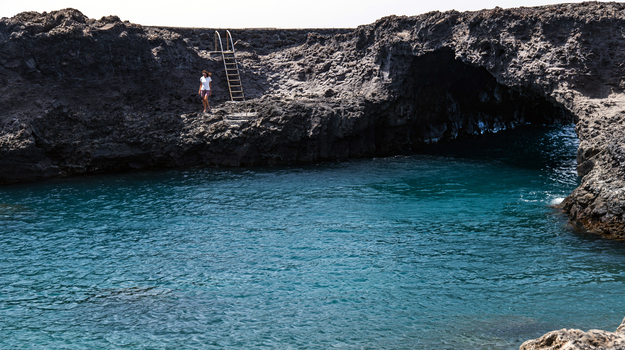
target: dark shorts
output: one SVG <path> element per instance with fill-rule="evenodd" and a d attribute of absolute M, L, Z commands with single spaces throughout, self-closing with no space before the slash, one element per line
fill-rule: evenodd
<path fill-rule="evenodd" d="M 202 99 L 206 97 L 210 97 L 211 95 L 211 90 L 201 90 L 201 95 Z"/>

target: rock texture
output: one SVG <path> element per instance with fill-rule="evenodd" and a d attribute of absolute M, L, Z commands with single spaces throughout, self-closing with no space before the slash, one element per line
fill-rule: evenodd
<path fill-rule="evenodd" d="M 591 330 L 586 332 L 576 329 L 565 329 L 549 332 L 540 338 L 526 341 L 521 345 L 520 350 L 620 350 L 625 349 L 625 319 L 615 332 L 611 332 L 600 330 Z"/>
<path fill-rule="evenodd" d="M 233 29 L 248 102 L 235 104 L 228 101 L 221 56 L 212 54 L 214 29 L 144 27 L 109 16 L 95 21 L 72 9 L 45 13 L 28 12 L 0 20 L 0 184 L 103 171 L 197 165 L 237 166 L 318 162 L 326 160 L 390 155 L 412 152 L 433 143 L 512 128 L 520 124 L 576 121 L 580 143 L 578 159 L 582 184 L 565 201 L 563 206 L 575 223 L 591 231 L 612 238 L 625 238 L 625 200 L 623 130 L 624 119 L 625 5 L 616 3 L 580 3 L 528 8 L 482 10 L 475 12 L 434 12 L 412 17 L 390 17 L 353 29 L 297 30 L 263 29 Z M 197 89 L 201 69 L 213 70 L 213 113 L 202 114 Z"/>

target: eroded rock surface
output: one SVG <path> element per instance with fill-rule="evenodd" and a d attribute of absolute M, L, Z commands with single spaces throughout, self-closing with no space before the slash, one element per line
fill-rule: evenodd
<path fill-rule="evenodd" d="M 29 12 L 0 20 L 0 183 L 6 183 L 111 170 L 185 166 L 203 164 L 228 166 L 305 163 L 336 159 L 391 155 L 411 152 L 436 142 L 502 130 L 524 124 L 575 121 L 580 141 L 578 160 L 582 184 L 563 203 L 573 222 L 595 233 L 614 238 L 624 238 L 625 189 L 623 135 L 624 112 L 625 5 L 616 3 L 580 3 L 528 8 L 482 10 L 475 12 L 434 12 L 412 17 L 390 17 L 353 29 L 297 30 L 247 29 L 231 30 L 238 50 L 247 103 L 229 103 L 221 56 L 212 54 L 214 30 L 145 27 L 110 16 L 95 21 L 72 9 L 40 14 Z M 201 69 L 213 70 L 213 113 L 203 114 L 197 91 Z"/>
<path fill-rule="evenodd" d="M 621 350 L 625 349 L 625 318 L 622 323 L 615 332 L 611 332 L 600 330 L 589 330 L 587 333 L 577 329 L 565 329 L 549 332 L 540 338 L 526 341 L 521 345 L 520 350 Z"/>

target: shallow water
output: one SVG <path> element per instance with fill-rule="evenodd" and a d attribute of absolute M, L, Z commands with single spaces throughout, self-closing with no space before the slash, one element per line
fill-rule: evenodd
<path fill-rule="evenodd" d="M 424 154 L 298 167 L 243 169 L 195 169 L 72 178 L 0 188 L 0 348 L 5 349 L 264 349 L 517 349 L 523 341 L 559 328 L 616 329 L 624 315 L 625 244 L 593 237 L 568 227 L 565 216 L 552 207 L 578 185 L 574 160 L 577 143 L 572 125 L 540 128 L 524 128 L 436 147 Z"/>

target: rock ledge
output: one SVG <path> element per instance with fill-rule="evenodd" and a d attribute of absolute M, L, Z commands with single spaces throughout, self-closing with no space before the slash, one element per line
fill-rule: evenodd
<path fill-rule="evenodd" d="M 589 2 L 528 8 L 496 9 L 471 12 L 433 12 L 411 17 L 387 17 L 355 29 L 314 29 L 308 30 L 232 29 L 248 102 L 229 104 L 222 63 L 219 55 L 211 55 L 214 29 L 166 28 L 148 27 L 121 21 L 116 15 L 91 20 L 73 8 L 47 13 L 26 12 L 0 20 L 0 184 L 106 171 L 199 165 L 238 166 L 307 163 L 357 157 L 385 156 L 413 152 L 433 143 L 498 131 L 529 123 L 575 122 L 580 142 L 577 158 L 582 183 L 562 204 L 574 224 L 605 237 L 625 240 L 625 33 L 625 4 Z M 196 113 L 201 107 L 197 94 L 199 72 L 204 69 L 214 72 L 213 114 Z"/>

